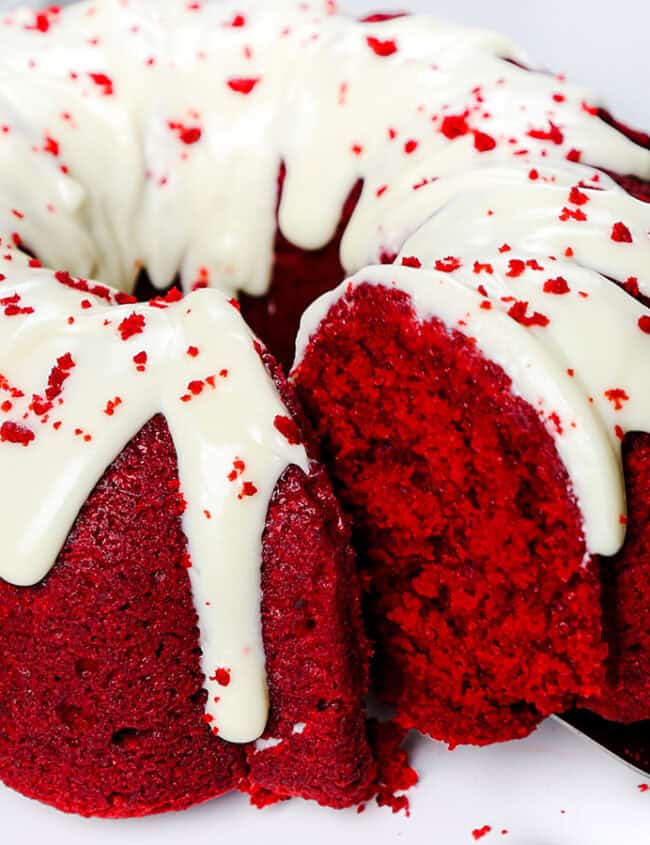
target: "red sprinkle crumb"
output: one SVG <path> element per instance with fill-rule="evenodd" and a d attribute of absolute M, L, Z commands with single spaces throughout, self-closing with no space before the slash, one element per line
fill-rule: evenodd
<path fill-rule="evenodd" d="M 450 273 L 456 271 L 462 266 L 462 262 L 458 257 L 449 256 L 443 259 L 436 260 L 435 265 L 435 269 L 440 272 Z"/>
<path fill-rule="evenodd" d="M 472 830 L 472 836 L 475 841 L 477 841 L 481 839 L 491 832 L 492 829 L 490 825 L 484 825 L 483 827 Z"/>
<path fill-rule="evenodd" d="M 493 266 L 489 263 L 481 263 L 475 260 L 473 271 L 476 275 L 484 272 L 488 274 L 493 274 Z"/>
<path fill-rule="evenodd" d="M 228 476 L 228 480 L 234 481 L 244 472 L 245 468 L 245 462 L 240 458 L 236 458 L 233 462 L 233 469 Z"/>
<path fill-rule="evenodd" d="M 108 401 L 104 410 L 104 413 L 108 416 L 113 416 L 117 407 L 122 404 L 122 400 L 118 395 L 113 399 Z"/>
<path fill-rule="evenodd" d="M 7 442 L 21 445 L 25 447 L 29 446 L 31 442 L 35 439 L 35 434 L 29 429 L 17 423 L 9 421 L 5 421 L 0 427 L 0 442 Z"/>
<path fill-rule="evenodd" d="M 421 261 L 417 257 L 413 256 L 406 256 L 402 258 L 402 266 L 414 268 L 421 268 L 422 266 Z"/>
<path fill-rule="evenodd" d="M 451 141 L 469 133 L 470 129 L 467 120 L 467 112 L 460 115 L 446 115 L 443 119 L 440 126 L 440 132 Z"/>
<path fill-rule="evenodd" d="M 638 785 L 638 790 L 643 793 L 646 792 L 650 790 L 650 786 L 646 783 L 643 783 Z"/>
<path fill-rule="evenodd" d="M 529 327 L 535 326 L 544 327 L 551 323 L 548 317 L 541 313 L 536 311 L 531 316 L 527 312 L 529 302 L 516 300 L 508 311 L 508 315 L 517 322 L 524 326 Z"/>
<path fill-rule="evenodd" d="M 118 326 L 118 330 L 123 341 L 126 341 L 132 337 L 143 332 L 145 324 L 145 319 L 143 315 L 134 312 L 123 320 Z"/>
<path fill-rule="evenodd" d="M 605 391 L 604 394 L 607 399 L 614 405 L 614 410 L 618 411 L 623 408 L 623 403 L 629 400 L 629 396 L 623 388 L 613 388 Z"/>
<path fill-rule="evenodd" d="M 287 416 L 277 415 L 274 420 L 274 426 L 287 440 L 292 445 L 297 445 L 301 443 L 301 438 L 299 429 L 294 420 Z"/>
<path fill-rule="evenodd" d="M 477 130 L 474 133 L 474 146 L 478 152 L 486 152 L 496 148 L 496 142 L 493 137 Z"/>
<path fill-rule="evenodd" d="M 556 278 L 547 280 L 544 284 L 543 289 L 545 293 L 560 295 L 566 294 L 570 292 L 569 286 L 565 278 L 559 276 Z"/>
<path fill-rule="evenodd" d="M 229 685 L 231 680 L 231 674 L 230 669 L 220 667 L 215 670 L 215 674 L 208 679 L 217 683 L 221 686 L 225 687 Z"/>
<path fill-rule="evenodd" d="M 102 88 L 102 96 L 111 96 L 114 92 L 113 83 L 112 79 L 103 73 L 89 73 L 89 75 L 94 84 L 101 88 Z"/>
<path fill-rule="evenodd" d="M 185 126 L 182 122 L 174 121 L 168 121 L 168 128 L 172 131 L 176 133 L 181 143 L 188 145 L 192 145 L 198 142 L 202 136 L 202 128 L 195 126 Z"/>
<path fill-rule="evenodd" d="M 638 322 L 639 329 L 644 333 L 650 335 L 650 316 L 646 315 L 642 315 L 644 316 L 639 317 Z"/>
<path fill-rule="evenodd" d="M 629 229 L 623 222 L 615 222 L 612 228 L 611 240 L 622 243 L 632 243 L 633 239 Z"/>
<path fill-rule="evenodd" d="M 509 268 L 506 275 L 511 278 L 516 278 L 520 276 L 525 272 L 526 266 L 525 262 L 520 259 L 510 259 L 509 262 Z"/>
<path fill-rule="evenodd" d="M 244 95 L 249 95 L 260 81 L 260 77 L 248 78 L 236 77 L 228 80 L 227 85 L 233 92 Z"/>
<path fill-rule="evenodd" d="M 148 357 L 146 351 L 142 351 L 133 356 L 133 361 L 136 365 L 137 372 L 144 372 L 146 368 L 146 365 Z"/>
<path fill-rule="evenodd" d="M 569 196 L 569 202 L 573 204 L 579 205 L 583 205 L 589 202 L 589 196 L 585 193 L 579 190 L 578 186 L 574 186 L 571 190 Z"/>
<path fill-rule="evenodd" d="M 398 47 L 396 41 L 392 39 L 382 41 L 376 37 L 368 36 L 366 39 L 368 45 L 375 54 L 380 57 L 388 57 L 394 54 L 398 51 Z"/>
<path fill-rule="evenodd" d="M 247 481 L 243 483 L 241 490 L 238 495 L 238 499 L 242 500 L 247 497 L 251 497 L 255 495 L 258 491 L 257 487 L 251 482 Z"/>
<path fill-rule="evenodd" d="M 160 309 L 166 309 L 171 304 L 178 302 L 183 299 L 183 293 L 176 287 L 172 287 L 165 295 L 154 297 L 147 302 L 149 307 Z"/>
<path fill-rule="evenodd" d="M 52 409 L 54 400 L 58 398 L 62 392 L 64 383 L 69 376 L 71 371 L 76 365 L 69 352 L 58 358 L 55 365 L 52 368 L 48 377 L 48 384 L 45 392 L 45 396 L 33 395 L 30 409 L 38 416 L 44 416 Z"/>
<path fill-rule="evenodd" d="M 570 209 L 565 206 L 559 216 L 560 221 L 565 222 L 571 219 L 579 222 L 583 222 L 587 220 L 587 216 L 580 208 L 576 209 Z"/>
<path fill-rule="evenodd" d="M 532 129 L 527 133 L 529 137 L 538 140 L 551 142 L 557 145 L 562 145 L 564 138 L 562 131 L 553 122 L 549 121 L 549 130 L 536 129 Z"/>

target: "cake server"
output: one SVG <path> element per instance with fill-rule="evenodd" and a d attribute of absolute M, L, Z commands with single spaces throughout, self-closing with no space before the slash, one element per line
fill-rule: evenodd
<path fill-rule="evenodd" d="M 554 718 L 578 734 L 597 745 L 632 768 L 645 778 L 650 777 L 650 720 L 637 722 L 627 725 L 606 720 L 588 711 L 582 710 L 573 710 Z"/>

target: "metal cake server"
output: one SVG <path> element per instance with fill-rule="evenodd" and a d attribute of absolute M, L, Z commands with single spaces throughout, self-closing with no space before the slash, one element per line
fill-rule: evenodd
<path fill-rule="evenodd" d="M 637 722 L 627 725 L 608 721 L 585 710 L 573 710 L 553 718 L 588 740 L 596 744 L 647 779 L 650 775 L 650 720 Z"/>

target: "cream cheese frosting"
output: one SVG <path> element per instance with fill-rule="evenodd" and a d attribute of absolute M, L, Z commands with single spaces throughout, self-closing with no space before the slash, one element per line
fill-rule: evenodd
<path fill-rule="evenodd" d="M 513 63 L 531 64 L 525 53 L 505 37 L 419 15 L 377 23 L 359 22 L 338 11 L 335 2 L 162 0 L 90 0 L 59 11 L 16 11 L 0 21 L 0 207 L 14 232 L 46 263 L 130 291 L 143 265 L 156 286 L 167 286 L 179 270 L 186 291 L 199 283 L 258 295 L 268 289 L 273 256 L 279 169 L 284 162 L 286 174 L 279 211 L 280 229 L 291 242 L 308 249 L 324 245 L 334 233 L 344 200 L 357 180 L 365 182 L 362 197 L 347 233 L 343 257 L 349 274 L 378 259 L 378 247 L 397 247 L 432 208 L 427 197 L 416 199 L 419 187 L 469 170 L 498 166 L 502 184 L 509 185 L 508 170 L 532 159 L 569 165 L 569 159 L 650 178 L 650 154 L 598 119 L 594 96 L 558 77 L 525 70 Z"/>

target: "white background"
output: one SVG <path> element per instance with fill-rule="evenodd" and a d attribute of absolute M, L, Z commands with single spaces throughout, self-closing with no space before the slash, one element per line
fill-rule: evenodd
<path fill-rule="evenodd" d="M 528 740 L 486 749 L 463 749 L 452 752 L 420 737 L 412 740 L 415 764 L 421 773 L 421 784 L 412 793 L 412 817 L 392 816 L 387 809 L 369 808 L 360 816 L 354 810 L 336 813 L 297 800 L 259 812 L 248 807 L 243 796 L 231 796 L 181 814 L 146 819 L 112 822 L 71 818 L 0 788 L 0 843 L 41 842 L 51 845 L 76 845 L 80 843 L 132 845 L 167 845 L 180 842 L 243 843 L 331 845 L 419 843 L 434 845 L 473 845 L 472 830 L 488 824 L 493 828 L 480 845 L 650 845 L 650 792 L 639 791 L 640 776 L 555 723 L 548 722 Z M 617 116 L 640 128 L 650 128 L 650 1 L 642 0 L 438 0 L 397 0 L 390 7 L 432 12 L 463 23 L 504 31 L 527 48 L 538 63 L 599 91 Z M 378 10 L 368 2 L 348 0 L 347 8 L 360 12 Z M 0 10 L 14 4 L 0 0 Z"/>

